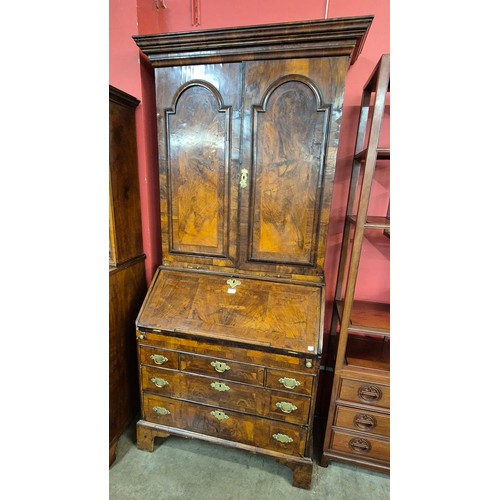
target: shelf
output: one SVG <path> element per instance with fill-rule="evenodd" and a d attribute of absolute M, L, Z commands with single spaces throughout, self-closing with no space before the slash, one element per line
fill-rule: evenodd
<path fill-rule="evenodd" d="M 367 216 L 366 221 L 364 225 L 365 228 L 374 229 L 384 229 L 386 231 L 390 230 L 390 218 L 383 216 Z M 356 225 L 358 219 L 356 215 L 350 215 L 346 218 L 349 223 Z"/>
<path fill-rule="evenodd" d="M 390 337 L 390 304 L 376 302 L 360 301 L 354 300 L 351 311 L 350 325 L 348 328 L 348 333 L 354 332 L 385 337 Z M 341 320 L 344 306 L 343 301 L 336 301 L 336 305 L 339 317 Z"/>
<path fill-rule="evenodd" d="M 377 160 L 390 160 L 390 148 L 377 148 Z M 354 155 L 354 160 L 358 160 L 365 161 L 367 156 L 368 149 L 365 149 Z"/>
<path fill-rule="evenodd" d="M 390 342 L 379 339 L 355 336 L 350 336 L 346 349 L 345 360 L 345 370 L 360 368 L 365 368 L 390 372 Z"/>

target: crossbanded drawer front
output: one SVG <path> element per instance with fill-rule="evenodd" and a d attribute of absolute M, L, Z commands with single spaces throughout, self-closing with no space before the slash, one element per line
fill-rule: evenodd
<path fill-rule="evenodd" d="M 144 414 L 147 421 L 171 427 L 176 427 L 198 433 L 262 448 L 271 449 L 287 454 L 304 457 L 307 433 L 307 428 L 274 421 L 263 418 L 243 414 L 217 407 L 203 405 L 146 394 L 144 394 Z"/>
<path fill-rule="evenodd" d="M 390 437 L 390 416 L 385 414 L 369 411 L 338 406 L 334 423 L 334 426 L 352 430 L 365 432 L 386 437 Z"/>
<path fill-rule="evenodd" d="M 285 391 L 296 394 L 304 394 L 311 395 L 313 386 L 314 378 L 312 375 L 306 375 L 301 373 L 291 372 L 280 370 L 268 369 L 266 379 L 266 387 Z"/>
<path fill-rule="evenodd" d="M 178 369 L 178 361 L 179 355 L 177 352 L 161 349 L 154 347 L 140 346 L 140 364 L 147 365 L 165 368 Z"/>
<path fill-rule="evenodd" d="M 384 408 L 390 408 L 390 387 L 383 385 L 369 382 L 347 379 L 343 378 L 341 381 L 341 385 L 339 399 L 343 401 L 347 401 Z"/>
<path fill-rule="evenodd" d="M 389 441 L 382 440 L 371 436 L 367 437 L 364 435 L 358 435 L 354 433 L 345 433 L 337 431 L 334 431 L 332 437 L 330 448 L 338 452 L 352 456 L 352 457 L 374 459 L 389 462 L 390 460 L 390 445 Z"/>
<path fill-rule="evenodd" d="M 143 391 L 149 392 L 198 403 L 208 404 L 283 421 L 299 424 L 307 424 L 310 410 L 311 399 L 305 396 L 295 395 L 287 395 L 261 387 L 208 377 L 169 370 L 164 370 L 143 366 L 141 370 L 141 382 Z"/>
<path fill-rule="evenodd" d="M 208 357 L 190 354 L 180 353 L 180 370 L 189 372 L 218 377 L 225 379 L 257 385 L 263 385 L 265 369 L 263 367 L 241 363 L 217 357 Z"/>

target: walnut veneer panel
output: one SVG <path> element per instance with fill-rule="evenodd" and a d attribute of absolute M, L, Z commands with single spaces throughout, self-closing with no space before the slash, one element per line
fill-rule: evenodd
<path fill-rule="evenodd" d="M 162 331 L 187 333 L 214 339 L 231 340 L 286 351 L 314 355 L 320 352 L 320 339 L 322 312 L 323 288 L 315 285 L 294 284 L 240 277 L 241 284 L 234 289 L 235 293 L 229 293 L 230 287 L 227 282 L 231 275 L 199 273 L 169 270 L 161 267 L 149 292 L 137 321 L 139 327 L 157 329 Z"/>

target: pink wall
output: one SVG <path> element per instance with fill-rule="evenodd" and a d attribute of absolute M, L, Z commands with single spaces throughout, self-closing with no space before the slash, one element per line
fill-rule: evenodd
<path fill-rule="evenodd" d="M 110 83 L 142 100 L 137 113 L 138 126 L 139 168 L 141 188 L 144 247 L 147 256 L 146 267 L 148 283 L 161 259 L 159 235 L 158 188 L 156 149 L 156 126 L 154 120 L 154 77 L 146 61 L 140 61 L 138 48 L 131 38 L 132 35 L 195 30 L 223 27 L 318 19 L 324 18 L 327 0 L 252 0 L 200 0 L 201 26 L 192 27 L 191 0 L 110 0 Z M 328 18 L 371 14 L 375 16 L 361 55 L 349 71 L 346 82 L 345 100 L 337 163 L 325 273 L 327 285 L 327 310 L 326 327 L 328 331 L 338 263 L 338 256 L 342 235 L 349 176 L 356 134 L 356 127 L 362 88 L 382 54 L 390 52 L 389 37 L 389 0 L 330 0 Z M 364 246 L 358 281 L 357 297 L 362 299 L 389 301 L 389 240 L 371 234 Z M 387 207 L 390 169 L 386 166 L 380 169 L 374 183 L 372 215 L 384 215 Z"/>

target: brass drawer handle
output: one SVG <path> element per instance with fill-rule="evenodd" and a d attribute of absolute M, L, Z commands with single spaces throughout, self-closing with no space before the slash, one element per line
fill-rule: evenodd
<path fill-rule="evenodd" d="M 215 410 L 210 412 L 212 416 L 213 416 L 219 420 L 221 421 L 229 419 L 229 416 L 224 413 L 223 411 Z"/>
<path fill-rule="evenodd" d="M 291 403 L 289 402 L 277 402 L 276 405 L 283 413 L 290 413 L 298 409 L 297 408 L 297 407 Z"/>
<path fill-rule="evenodd" d="M 228 370 L 230 370 L 230 365 L 229 367 L 226 363 L 217 361 L 212 361 L 210 364 L 217 372 L 222 373 Z"/>
<path fill-rule="evenodd" d="M 285 434 L 277 433 L 278 434 L 273 434 L 273 438 L 278 441 L 285 444 L 289 444 L 289 443 L 293 442 L 293 439 L 289 436 Z"/>
<path fill-rule="evenodd" d="M 356 426 L 362 430 L 370 430 L 376 427 L 377 423 L 377 420 L 373 417 L 369 415 L 365 414 L 357 414 L 354 418 L 353 420 L 355 425 Z"/>
<path fill-rule="evenodd" d="M 282 385 L 288 389 L 293 389 L 296 387 L 301 385 L 301 383 L 295 379 L 291 378 L 283 377 L 284 378 L 280 378 L 279 381 Z"/>
<path fill-rule="evenodd" d="M 352 438 L 349 442 L 348 444 L 350 449 L 355 452 L 358 453 L 367 453 L 371 450 L 371 446 L 370 442 L 365 439 L 361 438 Z"/>
<path fill-rule="evenodd" d="M 153 360 L 155 364 L 160 365 L 164 364 L 164 363 L 168 362 L 168 358 L 167 358 L 162 355 L 154 354 L 150 356 L 150 360 L 151 358 Z"/>
<path fill-rule="evenodd" d="M 152 377 L 154 378 L 151 378 L 151 382 L 157 387 L 162 388 L 169 385 L 168 381 L 164 380 L 164 379 L 156 377 Z"/>
<path fill-rule="evenodd" d="M 220 392 L 222 392 L 230 390 L 230 387 L 223 383 L 219 382 L 213 382 L 209 385 L 211 385 L 211 387 Z"/>
<path fill-rule="evenodd" d="M 170 413 L 170 411 L 165 408 L 156 406 L 154 408 L 153 406 L 153 411 L 158 414 L 161 415 L 169 415 Z"/>
<path fill-rule="evenodd" d="M 358 395 L 362 401 L 373 402 L 380 400 L 382 396 L 382 392 L 379 388 L 369 385 L 359 387 L 358 391 Z"/>

